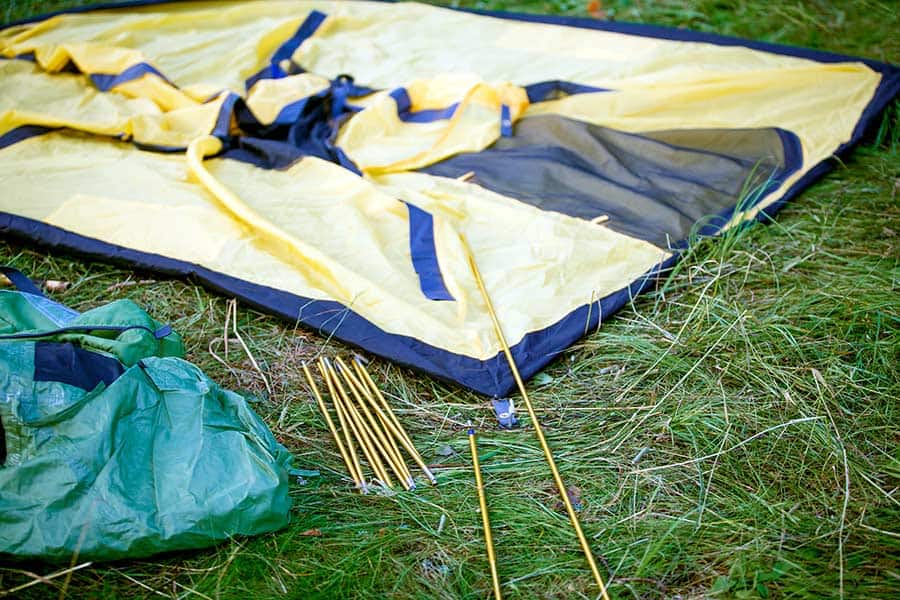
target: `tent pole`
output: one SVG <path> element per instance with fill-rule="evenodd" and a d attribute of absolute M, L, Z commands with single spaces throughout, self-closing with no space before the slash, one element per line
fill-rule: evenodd
<path fill-rule="evenodd" d="M 355 435 L 379 482 L 386 488 L 393 488 L 393 482 L 386 470 L 377 451 L 370 441 L 370 435 L 361 417 L 354 408 L 352 402 L 341 384 L 340 379 L 330 361 L 325 360 L 328 375 L 338 393 L 334 398 L 335 404 L 339 404 L 348 416 L 348 420 Z"/>
<path fill-rule="evenodd" d="M 317 365 L 323 379 L 328 389 L 330 395 L 344 435 L 350 457 L 359 476 L 363 484 L 363 493 L 367 494 L 369 490 L 356 448 L 358 441 L 354 444 L 354 438 L 355 434 L 351 427 L 350 419 L 349 415 L 345 415 L 342 406 L 338 400 L 337 393 L 332 383 L 323 358 L 320 357 Z"/>
<path fill-rule="evenodd" d="M 590 546 L 585 536 L 546 439 L 506 340 L 471 249 L 465 237 L 460 233 L 460 238 L 475 279 L 492 321 L 499 342 L 504 352 L 538 438 L 573 527 L 578 538 L 585 556 L 604 600 L 610 600 L 607 591 Z"/>
<path fill-rule="evenodd" d="M 339 434 L 329 414 L 326 406 L 324 402 L 307 365 L 303 363 L 302 368 L 306 378 L 311 388 L 317 403 L 338 448 L 340 454 L 344 461 L 349 473 L 354 480 L 359 491 L 365 491 L 365 484 L 361 474 L 358 472 L 342 442 Z"/>
<path fill-rule="evenodd" d="M 479 501 L 482 517 L 486 547 L 492 579 L 494 594 L 496 600 L 501 600 L 501 593 L 492 536 L 488 511 L 485 495 L 478 454 L 474 428 L 470 424 L 468 428 L 468 435 L 474 470 Z"/>
<path fill-rule="evenodd" d="M 375 383 L 371 376 L 362 364 L 359 358 L 356 357 L 353 364 L 357 371 L 367 382 L 368 386 L 375 396 L 380 402 L 391 425 L 391 428 L 395 435 L 429 480 L 432 485 L 437 485 L 437 479 L 427 466 L 420 454 L 416 449 L 411 439 L 393 412 L 388 402 Z"/>
<path fill-rule="evenodd" d="M 374 398 L 367 384 L 358 374 L 354 375 L 350 368 L 338 357 L 337 360 L 343 369 L 346 371 L 345 378 L 349 377 L 353 382 L 357 389 L 363 396 L 375 415 L 376 420 L 384 434 L 387 442 L 399 465 L 403 468 L 405 476 L 409 489 L 415 489 L 415 482 L 399 448 L 396 442 L 397 437 L 392 428 L 392 425 Z"/>
<path fill-rule="evenodd" d="M 361 415 L 368 424 L 369 433 L 373 434 L 372 441 L 373 445 L 383 456 L 387 464 L 396 475 L 403 486 L 410 490 L 414 488 L 411 476 L 398 452 L 395 454 L 395 446 L 392 446 L 391 441 L 385 434 L 380 421 L 369 410 L 361 394 L 368 392 L 361 388 L 359 382 L 340 357 L 337 357 L 338 371 L 344 379 L 353 397 L 362 411 Z"/>

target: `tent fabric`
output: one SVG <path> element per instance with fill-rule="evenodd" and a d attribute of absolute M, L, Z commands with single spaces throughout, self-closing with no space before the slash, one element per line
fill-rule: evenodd
<path fill-rule="evenodd" d="M 75 555 L 90 561 L 140 557 L 167 551 L 206 547 L 234 536 L 268 532 L 285 526 L 290 520 L 289 476 L 292 456 L 273 436 L 242 395 L 220 388 L 195 366 L 184 360 L 181 338 L 168 326 L 162 326 L 130 300 L 118 300 L 80 314 L 47 298 L 18 271 L 0 268 L 21 291 L 0 290 L 0 554 L 68 561 Z"/>
<path fill-rule="evenodd" d="M 668 29 L 584 20 L 501 14 L 482 15 L 424 5 L 371 2 L 299 2 L 164 3 L 60 15 L 0 30 L 0 172 L 8 190 L 0 202 L 0 230 L 38 242 L 170 273 L 194 275 L 216 289 L 389 358 L 487 394 L 502 395 L 514 384 L 468 264 L 461 235 L 473 249 L 523 376 L 532 374 L 622 306 L 672 263 L 698 235 L 711 235 L 773 212 L 828 168 L 828 158 L 854 144 L 900 88 L 900 69 L 872 61 Z"/>

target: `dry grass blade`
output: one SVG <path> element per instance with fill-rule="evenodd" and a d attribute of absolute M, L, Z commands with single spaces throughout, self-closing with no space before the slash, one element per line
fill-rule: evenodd
<path fill-rule="evenodd" d="M 244 341 L 237 328 L 237 299 L 231 299 L 229 305 L 229 313 L 231 316 L 232 331 L 235 338 L 239 343 L 252 365 L 253 369 L 257 372 L 263 383 L 270 399 L 274 399 L 274 393 L 267 376 L 260 367 L 253 354 L 247 345 Z M 227 356 L 228 341 L 226 332 L 225 341 L 226 360 Z M 226 319 L 226 331 L 227 333 L 228 322 Z"/>
<path fill-rule="evenodd" d="M 19 593 L 35 585 L 42 584 L 47 584 L 57 578 L 66 576 L 74 572 L 90 566 L 93 562 L 85 562 L 52 573 L 48 575 L 42 576 L 28 571 L 18 570 L 17 571 L 34 579 L 26 583 L 16 586 L 6 590 L 0 590 L 0 596 L 7 596 Z"/>

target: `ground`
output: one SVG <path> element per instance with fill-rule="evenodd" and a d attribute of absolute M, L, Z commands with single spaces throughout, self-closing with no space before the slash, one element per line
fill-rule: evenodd
<path fill-rule="evenodd" d="M 583 504 L 580 516 L 614 598 L 889 598 L 900 590 L 898 366 L 900 362 L 900 235 L 898 109 L 896 102 L 865 144 L 784 209 L 774 222 L 700 244 L 656 291 L 643 295 L 533 379 L 528 385 L 564 477 Z M 322 472 L 293 486 L 294 523 L 282 532 L 223 544 L 215 549 L 90 566 L 50 580 L 36 580 L 62 567 L 37 563 L 0 562 L 0 591 L 32 583 L 18 597 L 198 597 L 203 598 L 310 597 L 483 598 L 491 592 L 464 424 L 469 419 L 481 426 L 480 446 L 504 594 L 510 598 L 594 598 L 597 594 L 530 426 L 510 433 L 497 431 L 484 398 L 376 360 L 371 368 L 428 461 L 436 465 L 440 486 L 391 495 L 357 495 L 346 482 L 341 461 L 298 370 L 304 358 L 348 352 L 340 344 L 239 305 L 239 327 L 253 354 L 270 376 L 275 391 L 255 406 L 282 442 L 295 453 L 297 466 Z M 897 62 L 900 58 L 896 4 L 872 1 L 657 0 L 656 1 L 458 2 L 468 7 L 569 14 L 662 24 L 837 51 Z M 190 283 L 39 249 L 17 240 L 0 240 L 0 263 L 12 264 L 39 279 L 71 283 L 52 296 L 81 310 L 127 296 L 184 334 L 191 359 L 224 385 L 263 394 L 262 381 L 238 347 L 232 348 L 226 366 L 218 362 L 228 299 Z M 88 2 L 9 0 L 0 12 L 3 22 Z"/>

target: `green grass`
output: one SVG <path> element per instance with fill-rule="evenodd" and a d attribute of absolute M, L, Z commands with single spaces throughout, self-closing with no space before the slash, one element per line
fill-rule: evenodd
<path fill-rule="evenodd" d="M 567 484 L 578 487 L 585 506 L 580 516 L 616 598 L 825 598 L 890 598 L 900 589 L 898 366 L 900 362 L 900 160 L 896 103 L 876 138 L 783 210 L 774 225 L 754 226 L 699 245 L 669 278 L 569 351 L 531 382 L 530 389 Z M 93 566 L 26 590 L 21 597 L 196 597 L 205 598 L 310 597 L 484 598 L 490 585 L 463 423 L 470 419 L 483 427 L 480 446 L 504 592 L 510 598 L 591 598 L 597 595 L 530 427 L 512 432 L 494 431 L 492 414 L 481 397 L 376 360 L 374 371 L 428 461 L 438 465 L 439 487 L 392 495 L 359 496 L 347 486 L 339 457 L 297 369 L 302 361 L 318 353 L 348 353 L 341 345 L 240 306 L 240 329 L 271 377 L 276 392 L 257 408 L 303 468 L 319 468 L 322 475 L 294 488 L 294 523 L 283 532 L 221 545 L 216 549 Z M 753 0 L 603 2 L 610 16 L 847 52 L 897 62 L 900 55 L 895 8 L 886 2 L 833 3 L 811 0 L 771 3 Z M 262 392 L 262 382 L 238 350 L 230 354 L 230 370 L 212 359 L 207 348 L 222 335 L 227 299 L 183 281 L 166 279 L 5 240 L 0 242 L 0 262 L 14 264 L 35 277 L 73 282 L 57 299 L 83 310 L 122 296 L 134 299 L 184 335 L 191 359 L 226 386 Z M 512 2 L 463 2 L 465 6 L 584 15 L 583 2 Z M 33 563 L 0 564 L 0 589 L 9 589 L 57 567 Z M 8 20 L 79 2 L 11 1 L 0 16 Z M 445 457 L 437 450 L 448 445 L 458 453 Z M 322 536 L 302 535 L 316 527 Z"/>

